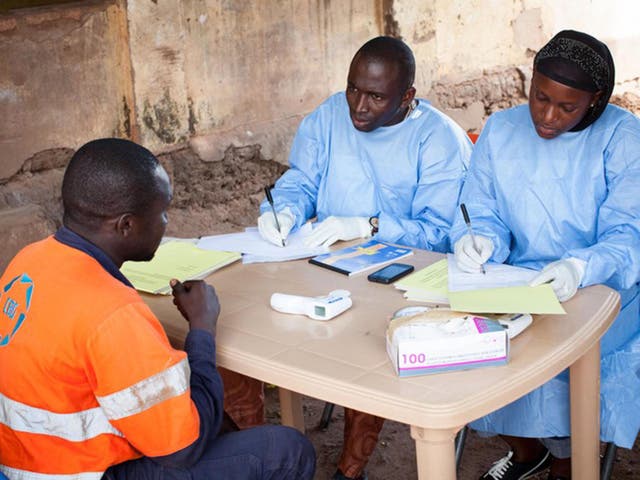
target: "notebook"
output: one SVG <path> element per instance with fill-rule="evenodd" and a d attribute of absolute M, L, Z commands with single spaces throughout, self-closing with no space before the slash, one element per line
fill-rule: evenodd
<path fill-rule="evenodd" d="M 348 247 L 325 254 L 319 255 L 310 259 L 309 263 L 316 265 L 350 276 L 379 267 L 387 263 L 398 260 L 413 254 L 412 250 L 408 248 L 396 246 L 373 240 L 369 240 L 368 242 L 358 245 Z"/>

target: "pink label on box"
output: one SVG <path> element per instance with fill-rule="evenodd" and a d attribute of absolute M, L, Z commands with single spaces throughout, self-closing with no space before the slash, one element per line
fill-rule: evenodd
<path fill-rule="evenodd" d="M 477 329 L 479 333 L 484 333 L 489 331 L 489 327 L 487 323 L 487 319 L 486 318 L 478 317 L 473 317 L 474 322 Z"/>

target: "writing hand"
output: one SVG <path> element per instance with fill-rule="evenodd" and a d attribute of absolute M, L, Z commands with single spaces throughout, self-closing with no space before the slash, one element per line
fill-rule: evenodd
<path fill-rule="evenodd" d="M 456 264 L 461 271 L 472 273 L 481 273 L 482 267 L 489 259 L 494 250 L 493 241 L 489 238 L 478 235 L 473 236 L 466 234 L 457 241 L 454 246 L 454 253 Z"/>
<path fill-rule="evenodd" d="M 280 226 L 280 232 L 278 230 L 273 212 L 269 211 L 263 213 L 258 219 L 258 230 L 262 238 L 267 241 L 281 247 L 283 246 L 283 241 L 286 241 L 289 233 L 294 224 L 294 217 L 290 209 L 288 207 L 277 213 L 278 219 Z"/>

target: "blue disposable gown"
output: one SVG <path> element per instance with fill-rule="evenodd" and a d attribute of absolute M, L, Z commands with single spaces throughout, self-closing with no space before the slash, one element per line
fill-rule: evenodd
<path fill-rule="evenodd" d="M 296 228 L 315 216 L 320 222 L 331 216 L 379 216 L 379 230 L 376 239 L 443 252 L 449 249 L 448 235 L 471 151 L 471 144 L 465 132 L 450 119 L 422 99 L 409 117 L 396 125 L 378 128 L 371 132 L 360 132 L 352 125 L 345 93 L 341 92 L 330 97 L 302 121 L 294 140 L 289 159 L 290 168 L 277 182 L 272 192 L 277 212 L 288 206 L 296 217 Z M 261 204 L 261 213 L 270 210 L 266 201 Z"/>
<path fill-rule="evenodd" d="M 523 105 L 491 115 L 475 147 L 467 180 L 459 200 L 467 205 L 475 233 L 492 239 L 496 248 L 490 260 L 536 269 L 562 258 L 575 257 L 588 262 L 581 287 L 603 283 L 621 292 L 622 311 L 602 340 L 601 439 L 628 448 L 632 446 L 640 426 L 640 358 L 638 282 L 640 275 L 640 120 L 625 110 L 609 105 L 597 121 L 583 131 L 566 133 L 547 141 L 536 134 L 527 105 Z M 568 375 L 566 371 L 541 387 L 509 405 L 473 423 L 472 427 L 479 430 L 516 436 L 546 438 L 570 436 Z M 452 244 L 467 232 L 463 220 L 458 214 L 451 231 Z"/>

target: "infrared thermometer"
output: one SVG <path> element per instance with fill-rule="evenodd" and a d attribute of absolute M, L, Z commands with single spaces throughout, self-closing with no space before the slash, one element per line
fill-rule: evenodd
<path fill-rule="evenodd" d="M 274 293 L 271 297 L 270 303 L 272 308 L 277 311 L 283 313 L 298 314 L 305 315 L 315 320 L 328 320 L 342 313 L 352 306 L 352 301 L 350 292 L 346 290 L 334 290 L 326 296 L 316 297 L 310 297 L 291 295 L 279 293 Z"/>

